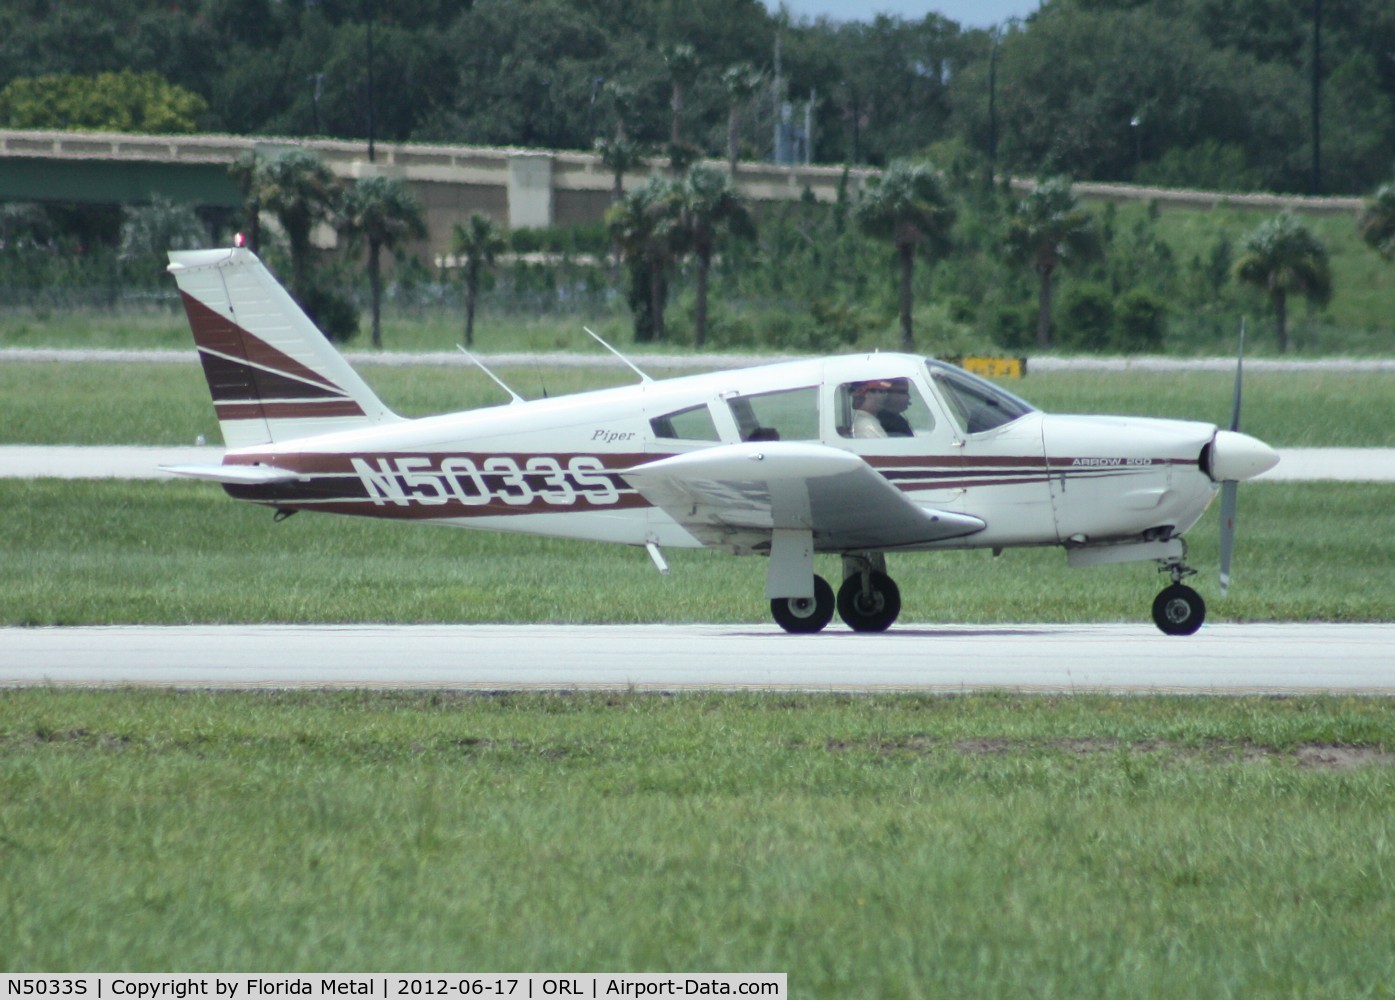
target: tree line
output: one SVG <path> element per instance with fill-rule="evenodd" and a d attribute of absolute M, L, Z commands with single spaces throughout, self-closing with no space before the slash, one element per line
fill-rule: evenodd
<path fill-rule="evenodd" d="M 1164 350 L 1174 303 L 1204 312 L 1228 301 L 1234 313 L 1249 305 L 1235 296 L 1251 287 L 1271 308 L 1276 350 L 1287 352 L 1290 298 L 1325 307 L 1335 291 L 1327 248 L 1308 226 L 1288 212 L 1263 220 L 1235 247 L 1221 240 L 1189 262 L 1181 262 L 1153 228 L 1154 213 L 1122 227 L 1112 206 L 1098 213 L 1081 204 L 1068 177 L 1045 179 L 1019 198 L 986 186 L 978 176 L 923 161 L 897 160 L 854 196 L 845 190 L 833 206 L 807 201 L 756 216 L 725 170 L 706 164 L 690 165 L 616 195 L 600 235 L 608 242 L 594 268 L 612 270 L 605 280 L 624 287 L 637 343 L 665 341 L 666 316 L 676 283 L 686 284 L 692 347 L 708 346 L 710 296 L 739 303 L 766 318 L 793 313 L 806 330 L 804 342 L 779 342 L 779 332 L 762 331 L 751 339 L 814 351 L 856 343 L 892 314 L 901 350 L 953 352 L 956 324 L 1005 349 Z M 382 347 L 383 253 L 399 253 L 399 272 L 412 270 L 401 249 L 409 238 L 425 236 L 423 211 L 402 179 L 371 175 L 343 188 L 313 152 L 294 149 L 267 159 L 249 153 L 230 168 L 245 197 L 244 231 L 254 251 L 263 241 L 263 216 L 276 219 L 269 252 L 283 262 L 291 292 L 330 336 L 347 339 L 357 329 L 357 311 L 312 245 L 310 232 L 319 224 L 333 225 L 365 264 L 373 346 Z M 463 288 L 464 344 L 472 347 L 479 292 L 508 249 L 523 246 L 484 214 L 476 213 L 452 232 L 453 274 Z M 132 212 L 122 235 L 127 253 L 143 239 L 148 257 L 196 241 L 197 225 L 132 227 L 132 220 L 169 219 L 191 210 L 166 205 Z M 1366 205 L 1357 226 L 1363 240 L 1385 259 L 1395 261 L 1395 184 L 1386 184 Z M 731 313 L 717 321 L 718 338 L 734 339 Z M 1056 303 L 1063 272 L 1073 276 L 1064 302 Z"/>
<path fill-rule="evenodd" d="M 833 205 L 806 199 L 753 212 L 723 168 L 692 164 L 617 193 L 603 225 L 574 231 L 506 231 L 481 212 L 454 227 L 449 267 L 434 273 L 406 252 L 407 241 L 426 235 L 423 211 L 401 178 L 372 175 L 343 186 L 312 152 L 297 148 L 268 157 L 248 154 L 229 168 L 246 201 L 238 226 L 253 249 L 262 252 L 327 335 L 340 340 L 353 336 L 366 303 L 373 345 L 381 348 L 384 295 L 409 299 L 412 287 L 459 285 L 464 306 L 464 343 L 471 347 L 480 295 L 510 268 L 515 284 L 533 268 L 553 283 L 559 266 L 520 264 L 526 250 L 549 249 L 557 262 L 584 251 L 593 287 L 621 290 L 639 343 L 670 340 L 669 306 L 682 302 L 679 342 L 695 346 L 762 346 L 813 352 L 893 339 L 904 350 L 951 354 L 986 345 L 1009 350 L 1159 351 L 1168 347 L 1178 319 L 1211 325 L 1223 336 L 1260 303 L 1269 307 L 1278 351 L 1287 351 L 1290 301 L 1299 297 L 1319 309 L 1334 296 L 1328 250 L 1310 227 L 1288 212 L 1266 219 L 1236 244 L 1221 234 L 1183 258 L 1157 233 L 1157 207 L 1124 220 L 1112 205 L 1093 211 L 1079 201 L 1068 178 L 1047 179 L 1017 197 L 963 165 L 899 159 L 856 194 L 845 184 Z M 14 286 L 49 289 L 98 277 L 138 289 L 157 286 L 167 250 L 207 245 L 209 230 L 191 207 L 161 202 L 121 209 L 120 242 L 112 251 L 66 242 L 49 206 L 0 205 L 0 295 Z M 1384 259 L 1395 262 L 1395 187 L 1382 185 L 1358 219 L 1360 238 Z M 351 251 L 347 257 L 323 254 L 310 239 L 319 224 L 335 227 Z M 385 287 L 385 254 L 396 255 L 391 288 Z M 352 291 L 367 283 L 365 304 Z"/>
<path fill-rule="evenodd" d="M 152 96 L 167 113 L 150 118 L 170 128 L 170 113 L 191 128 L 232 133 L 590 149 L 600 140 L 622 139 L 677 156 L 770 157 L 787 103 L 798 130 L 807 106 L 814 161 L 882 166 L 946 143 L 973 151 L 999 173 L 1239 190 L 1366 194 L 1387 177 L 1395 158 L 1395 9 L 1387 0 L 1048 0 L 1034 16 L 986 30 L 968 29 L 937 15 L 841 23 L 771 14 L 759 0 L 517 0 L 174 0 L 154 6 L 134 0 L 18 0 L 0 9 L 0 125 L 58 128 L 133 117 L 103 95 L 150 73 L 179 92 Z"/>

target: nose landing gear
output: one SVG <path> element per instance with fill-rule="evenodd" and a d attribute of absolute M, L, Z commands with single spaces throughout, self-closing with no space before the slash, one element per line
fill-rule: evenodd
<path fill-rule="evenodd" d="M 1173 582 L 1161 591 L 1154 600 L 1152 608 L 1153 619 L 1158 628 L 1167 635 L 1184 636 L 1193 634 L 1201 628 L 1206 616 L 1206 604 L 1199 593 L 1180 581 L 1195 574 L 1196 570 L 1179 561 L 1165 562 L 1160 568 L 1161 572 L 1169 573 Z"/>

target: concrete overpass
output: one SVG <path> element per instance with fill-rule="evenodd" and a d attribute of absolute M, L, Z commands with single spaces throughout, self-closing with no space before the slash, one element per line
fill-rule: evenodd
<path fill-rule="evenodd" d="M 140 204 L 158 194 L 179 202 L 236 209 L 242 199 L 226 168 L 248 150 L 268 155 L 296 146 L 314 151 L 345 181 L 381 173 L 405 178 L 425 208 L 430 236 L 415 249 L 432 256 L 448 253 L 453 224 L 480 210 L 507 228 L 544 228 L 598 221 L 609 204 L 613 178 L 595 153 L 454 145 L 376 144 L 376 162 L 370 162 L 363 142 L 212 135 L 155 136 L 130 134 L 0 130 L 0 201 L 65 201 Z M 1208 209 L 1225 206 L 1269 212 L 1290 211 L 1356 215 L 1362 208 L 1362 199 L 1172 190 L 1117 184 L 1079 183 L 1074 189 L 1081 198 L 1102 201 L 1154 201 L 1164 208 Z M 786 166 L 743 161 L 738 174 L 738 188 L 757 205 L 798 200 L 808 191 L 819 201 L 834 201 L 845 172 L 840 166 Z M 625 176 L 627 190 L 664 171 L 665 160 L 657 158 Z M 877 170 L 854 167 L 848 171 L 849 194 L 855 194 Z M 1014 190 L 1030 190 L 1033 180 L 1013 180 Z M 323 241 L 332 246 L 334 234 L 325 232 Z"/>
<path fill-rule="evenodd" d="M 241 207 L 241 197 L 226 168 L 249 150 L 270 156 L 289 148 L 306 148 L 318 154 L 340 179 L 352 180 L 379 173 L 404 178 L 425 207 L 430 236 L 419 249 L 434 255 L 447 253 L 453 225 L 479 210 L 509 228 L 544 228 L 598 221 L 609 204 L 614 178 L 595 153 L 421 144 L 376 144 L 376 162 L 369 162 L 365 143 L 318 139 L 302 140 L 214 135 L 157 136 L 128 134 L 0 130 L 0 201 L 65 201 L 140 204 L 160 195 L 178 202 L 229 208 Z M 842 167 L 790 167 L 742 162 L 737 186 L 756 203 L 798 200 L 808 189 L 817 200 L 834 201 L 844 172 Z M 651 174 L 663 172 L 665 161 L 657 158 L 625 176 L 626 189 L 635 187 Z M 850 170 L 849 183 L 854 193 L 873 171 L 863 168 Z"/>

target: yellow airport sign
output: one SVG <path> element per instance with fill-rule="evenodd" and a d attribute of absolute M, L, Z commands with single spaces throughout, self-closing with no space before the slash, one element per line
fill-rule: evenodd
<path fill-rule="evenodd" d="M 1020 357 L 988 357 L 969 356 L 944 359 L 972 373 L 987 378 L 1002 378 L 1017 379 L 1025 377 L 1027 370 L 1027 359 Z"/>

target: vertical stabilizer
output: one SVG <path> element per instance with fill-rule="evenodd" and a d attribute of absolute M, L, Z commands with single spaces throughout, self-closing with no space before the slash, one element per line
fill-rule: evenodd
<path fill-rule="evenodd" d="M 230 249 L 170 252 L 170 270 L 178 284 L 227 447 L 238 448 L 365 427 L 400 419 L 382 403 L 249 249 Z"/>

